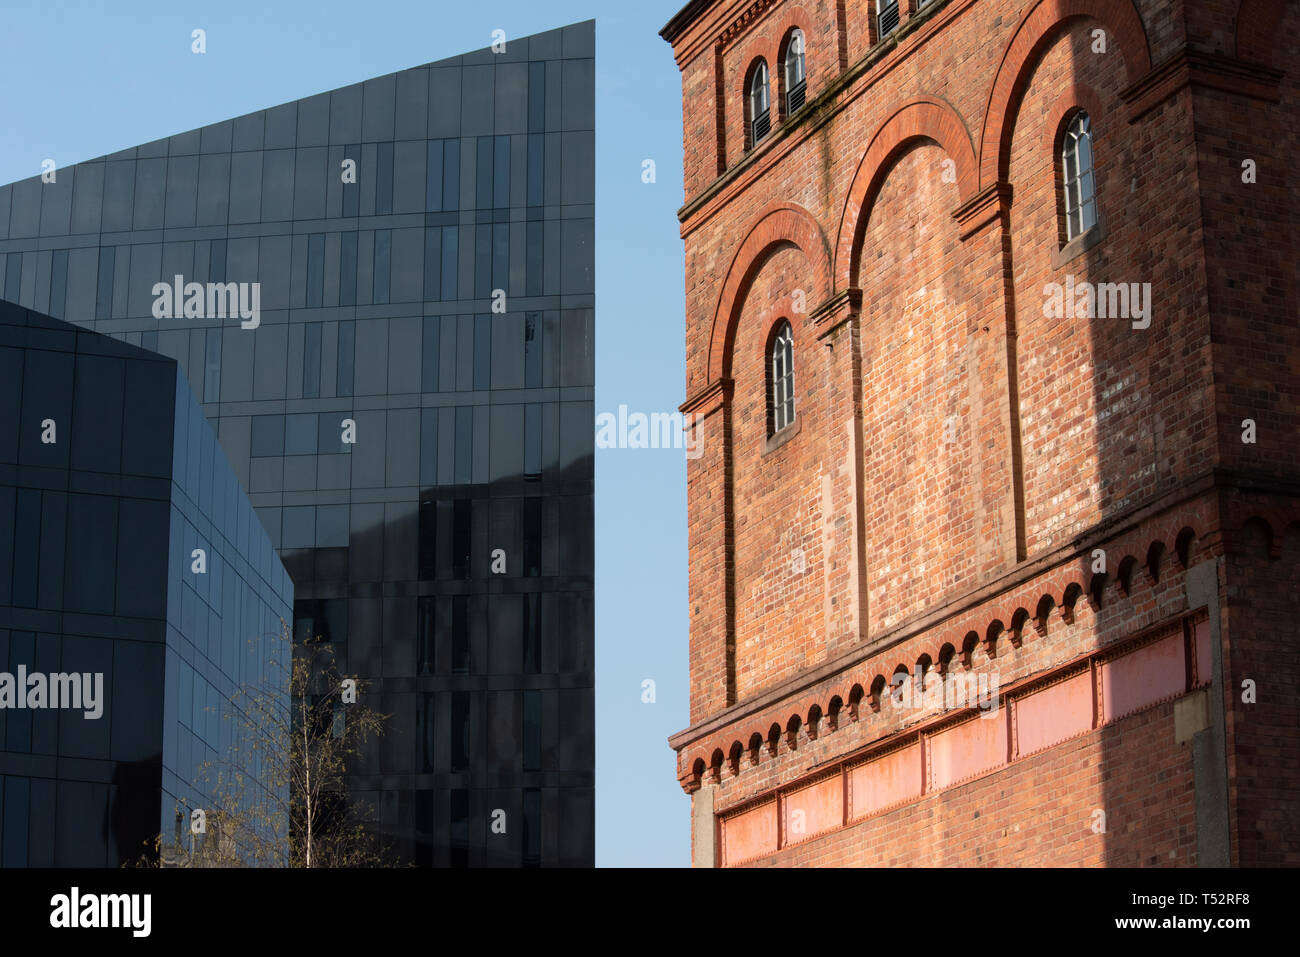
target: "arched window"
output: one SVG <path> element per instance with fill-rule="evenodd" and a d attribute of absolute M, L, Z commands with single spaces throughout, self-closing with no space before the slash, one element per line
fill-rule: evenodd
<path fill-rule="evenodd" d="M 1089 115 L 1081 110 L 1072 115 L 1065 129 L 1061 150 L 1062 182 L 1067 241 L 1079 236 L 1096 224 L 1097 218 L 1091 130 Z"/>
<path fill-rule="evenodd" d="M 782 321 L 773 338 L 769 358 L 769 383 L 770 433 L 774 434 L 792 423 L 795 415 L 794 397 L 793 348 L 792 330 L 789 321 Z"/>
<path fill-rule="evenodd" d="M 756 145 L 771 129 L 769 93 L 769 79 L 766 61 L 760 60 L 755 67 L 750 81 L 749 92 L 749 111 L 751 131 L 751 146 Z"/>
<path fill-rule="evenodd" d="M 787 115 L 792 115 L 803 106 L 806 98 L 805 40 L 803 30 L 795 29 L 790 37 L 787 48 L 784 67 L 787 110 Z"/>

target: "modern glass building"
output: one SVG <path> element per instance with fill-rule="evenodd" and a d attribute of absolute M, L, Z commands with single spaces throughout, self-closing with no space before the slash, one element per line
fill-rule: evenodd
<path fill-rule="evenodd" d="M 289 695 L 284 673 L 266 667 L 276 636 L 292 614 L 293 586 L 174 360 L 0 301 L 0 866 L 114 866 L 139 859 L 151 838 L 172 833 L 175 810 L 209 807 L 216 778 L 198 770 L 205 761 L 225 763 L 245 722 L 225 719 L 238 688 Z M 54 708 L 54 687 L 84 677 L 90 681 Z M 259 766 L 243 764 L 255 781 L 262 780 Z"/>
<path fill-rule="evenodd" d="M 0 188 L 0 296 L 177 359 L 294 583 L 294 629 L 301 639 L 333 642 L 341 667 L 370 682 L 370 704 L 393 717 L 351 779 L 355 795 L 372 803 L 384 838 L 405 860 L 432 866 L 590 865 L 594 860 L 593 535 L 594 23 L 586 22 L 360 83 L 127 150 Z M 230 282 L 244 293 L 245 316 L 219 314 Z M 181 291 L 169 316 L 163 284 Z"/>

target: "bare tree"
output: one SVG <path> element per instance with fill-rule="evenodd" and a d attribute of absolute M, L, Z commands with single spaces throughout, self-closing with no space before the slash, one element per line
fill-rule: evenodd
<path fill-rule="evenodd" d="M 236 693 L 222 718 L 235 723 L 230 753 L 201 765 L 199 781 L 208 795 L 208 808 L 177 809 L 175 835 L 170 843 L 161 834 L 146 852 L 148 866 L 366 867 L 388 864 L 387 848 L 381 847 L 369 807 L 350 798 L 344 776 L 370 737 L 382 734 L 387 717 L 365 704 L 363 682 L 340 674 L 331 644 L 311 641 L 296 643 L 283 621 L 261 682 Z"/>

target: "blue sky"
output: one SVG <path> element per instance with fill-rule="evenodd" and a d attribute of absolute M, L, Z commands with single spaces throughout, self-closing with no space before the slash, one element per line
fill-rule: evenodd
<path fill-rule="evenodd" d="M 597 224 L 597 411 L 673 412 L 684 397 L 683 253 L 675 213 L 682 203 L 680 79 L 670 48 L 657 33 L 685 1 L 488 0 L 484 2 L 234 2 L 47 3 L 8 4 L 0 23 L 0 184 L 36 175 L 47 156 L 64 166 L 245 113 L 489 45 L 497 28 L 513 39 L 591 17 L 597 20 Z M 685 866 L 689 864 L 689 802 L 678 786 L 666 736 L 686 726 L 688 715 L 685 460 L 681 450 L 598 450 L 596 459 L 597 863 L 601 866 Z M 207 54 L 191 53 L 191 30 L 206 30 Z M 655 160 L 657 182 L 642 183 L 643 160 Z M 642 703 L 643 680 L 655 681 L 656 701 Z"/>

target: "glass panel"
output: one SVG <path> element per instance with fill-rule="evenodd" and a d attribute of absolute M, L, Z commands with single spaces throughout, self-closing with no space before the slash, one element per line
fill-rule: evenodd
<path fill-rule="evenodd" d="M 113 283 L 115 263 L 115 247 L 109 246 L 102 246 L 99 250 L 95 315 L 96 320 L 111 318 L 113 292 Z"/>
<path fill-rule="evenodd" d="M 493 290 L 507 291 L 509 286 L 510 223 L 495 223 L 492 228 L 492 286 Z"/>
<path fill-rule="evenodd" d="M 388 304 L 390 296 L 391 258 L 392 235 L 390 230 L 375 230 L 374 237 L 373 287 L 373 294 L 372 303 L 377 304 Z"/>
<path fill-rule="evenodd" d="M 391 141 L 378 143 L 377 157 L 375 208 L 375 215 L 388 215 L 392 213 L 393 190 L 393 161 L 394 145 Z"/>
<path fill-rule="evenodd" d="M 541 692 L 537 690 L 525 690 L 523 694 L 524 727 L 523 767 L 524 771 L 540 771 L 541 757 Z"/>
<path fill-rule="evenodd" d="M 510 136 L 496 136 L 494 146 L 493 196 L 494 196 L 493 206 L 498 209 L 510 207 Z"/>
<path fill-rule="evenodd" d="M 471 671 L 470 650 L 468 631 L 468 596 L 458 595 L 452 597 L 452 671 L 456 674 L 467 674 Z"/>
<path fill-rule="evenodd" d="M 430 140 L 427 144 L 426 167 L 426 211 L 433 212 L 442 211 L 443 150 L 443 140 Z"/>
<path fill-rule="evenodd" d="M 430 487 L 437 484 L 438 420 L 439 409 L 434 408 L 421 409 L 420 460 L 420 483 L 422 487 Z"/>
<path fill-rule="evenodd" d="M 339 273 L 339 305 L 344 306 L 356 305 L 358 235 L 356 231 L 341 233 L 340 248 Z"/>
<path fill-rule="evenodd" d="M 492 207 L 493 137 L 481 136 L 477 138 L 476 191 L 476 209 L 488 209 Z"/>
<path fill-rule="evenodd" d="M 528 191 L 527 206 L 532 207 L 542 206 L 544 201 L 544 150 L 545 136 L 541 133 L 535 133 L 528 136 Z"/>
<path fill-rule="evenodd" d="M 542 611 L 542 595 L 535 593 L 523 595 L 523 671 L 528 674 L 539 674 L 541 661 Z"/>
<path fill-rule="evenodd" d="M 432 595 L 418 598 L 417 629 L 417 653 L 416 674 L 423 676 L 433 675 L 435 670 L 436 634 L 435 614 L 436 610 L 436 599 Z"/>
<path fill-rule="evenodd" d="M 206 330 L 204 388 L 204 402 L 220 402 L 220 386 L 222 343 L 223 330 L 219 326 Z"/>
<path fill-rule="evenodd" d="M 542 499 L 537 497 L 528 497 L 523 500 L 522 530 L 523 562 L 523 574 L 527 577 L 541 576 L 542 525 Z"/>
<path fill-rule="evenodd" d="M 455 430 L 454 483 L 459 484 L 469 484 L 472 476 L 473 407 L 456 407 Z"/>
<path fill-rule="evenodd" d="M 541 474 L 542 439 L 542 407 L 540 403 L 530 403 L 525 408 L 524 461 L 524 478 L 540 478 Z"/>
<path fill-rule="evenodd" d="M 439 347 L 441 323 L 441 316 L 425 316 L 422 322 L 421 392 L 437 392 L 439 376 Z"/>
<path fill-rule="evenodd" d="M 457 499 L 454 504 L 452 546 L 453 578 L 464 580 L 471 578 L 471 553 L 473 502 L 468 499 Z"/>
<path fill-rule="evenodd" d="M 442 258 L 440 292 L 440 301 L 452 301 L 458 298 L 457 276 L 458 264 L 458 228 L 454 226 L 447 226 L 442 228 Z"/>
<path fill-rule="evenodd" d="M 308 247 L 306 304 L 307 308 L 319 308 L 323 303 L 324 273 L 324 254 L 325 238 L 324 234 L 314 234 L 309 236 Z"/>
<path fill-rule="evenodd" d="M 251 424 L 251 455 L 255 457 L 264 456 L 280 456 L 284 454 L 284 417 L 280 415 L 253 416 Z"/>
<path fill-rule="evenodd" d="M 303 398 L 319 398 L 320 391 L 322 323 L 308 323 L 304 329 L 303 382 Z"/>
<path fill-rule="evenodd" d="M 455 211 L 460 209 L 459 193 L 460 189 L 460 140 L 444 140 L 442 211 Z"/>
<path fill-rule="evenodd" d="M 313 454 L 317 453 L 317 438 L 318 434 L 317 417 L 315 413 L 285 415 L 285 430 L 284 455 Z"/>
<path fill-rule="evenodd" d="M 353 396 L 354 361 L 355 343 L 355 327 L 352 321 L 338 323 L 337 387 L 336 396 Z"/>
<path fill-rule="evenodd" d="M 475 318 L 474 335 L 474 390 L 486 390 L 491 388 L 491 353 L 492 315 L 477 315 Z"/>
<path fill-rule="evenodd" d="M 541 861 L 540 851 L 542 822 L 541 805 L 541 791 L 537 788 L 524 789 L 523 800 L 523 866 L 533 868 L 540 867 Z"/>
<path fill-rule="evenodd" d="M 542 333 L 543 325 L 541 312 L 532 312 L 525 315 L 524 348 L 525 388 L 536 388 L 542 386 Z"/>

